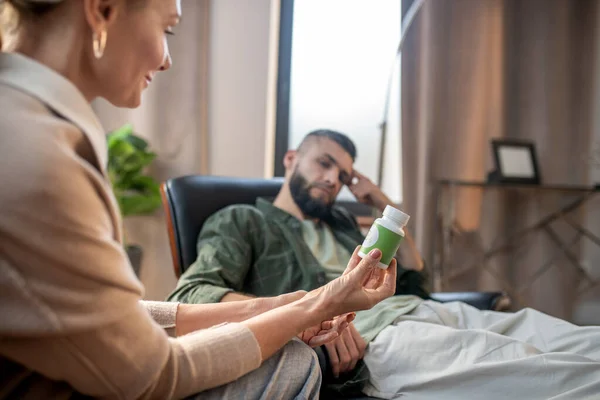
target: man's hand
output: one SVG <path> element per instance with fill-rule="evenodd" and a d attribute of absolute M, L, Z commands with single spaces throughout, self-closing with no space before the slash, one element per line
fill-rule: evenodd
<path fill-rule="evenodd" d="M 379 187 L 368 178 L 354 169 L 352 180 L 348 187 L 353 194 L 357 199 L 360 202 L 374 207 L 381 211 L 383 211 L 387 205 L 393 205 L 393 202 L 381 191 Z"/>
<path fill-rule="evenodd" d="M 349 327 L 343 331 L 339 338 L 331 342 L 325 344 L 328 353 L 331 366 L 334 377 L 338 378 L 340 374 L 353 370 L 359 360 L 363 358 L 367 344 L 357 331 L 353 323 L 351 323 Z"/>
<path fill-rule="evenodd" d="M 336 317 L 332 320 L 324 321 L 320 324 L 312 327 L 300 333 L 298 337 L 308 345 L 314 348 L 330 342 L 338 338 L 346 332 L 349 325 L 355 318 L 355 313 L 349 313 Z"/>

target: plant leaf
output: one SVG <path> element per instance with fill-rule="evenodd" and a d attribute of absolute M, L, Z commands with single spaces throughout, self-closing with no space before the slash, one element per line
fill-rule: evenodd
<path fill-rule="evenodd" d="M 119 203 L 124 217 L 134 215 L 142 215 L 151 213 L 161 206 L 161 200 L 160 195 L 154 195 L 140 194 L 138 195 L 134 195 L 122 197 L 119 198 Z"/>
<path fill-rule="evenodd" d="M 149 145 L 147 141 L 133 133 L 133 126 L 127 124 L 107 135 L 108 153 L 109 153 L 107 171 L 123 216 L 150 214 L 161 206 L 160 185 L 155 179 L 144 173 L 145 168 L 149 166 L 156 158 L 156 154 L 149 150 Z"/>

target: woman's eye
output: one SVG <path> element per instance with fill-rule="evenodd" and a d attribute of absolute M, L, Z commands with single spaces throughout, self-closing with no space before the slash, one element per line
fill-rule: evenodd
<path fill-rule="evenodd" d="M 326 161 L 320 161 L 319 163 L 321 166 L 322 167 L 327 169 L 331 167 L 331 163 L 330 163 Z"/>

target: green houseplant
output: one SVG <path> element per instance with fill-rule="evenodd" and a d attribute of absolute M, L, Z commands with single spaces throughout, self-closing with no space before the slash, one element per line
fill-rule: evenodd
<path fill-rule="evenodd" d="M 157 156 L 149 149 L 148 142 L 134 134 L 132 125 L 128 124 L 108 134 L 107 138 L 108 150 L 108 175 L 123 218 L 131 216 L 151 214 L 161 206 L 160 185 L 155 179 L 144 172 Z M 139 274 L 141 264 L 142 250 L 140 246 L 128 244 L 126 240 L 126 250 L 136 274 Z"/>

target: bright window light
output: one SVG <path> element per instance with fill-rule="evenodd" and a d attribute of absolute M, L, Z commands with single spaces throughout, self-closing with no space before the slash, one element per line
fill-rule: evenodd
<path fill-rule="evenodd" d="M 358 157 L 355 168 L 376 182 L 380 148 L 380 124 L 383 117 L 386 91 L 396 49 L 400 38 L 401 18 L 401 0 L 295 0 L 294 5 L 290 97 L 289 146 L 294 149 L 307 133 L 318 128 L 334 129 L 347 134 L 357 145 Z M 383 188 L 393 201 L 401 203 L 401 157 L 399 87 L 399 64 L 394 79 L 388 122 L 388 136 L 386 149 Z M 339 197 L 345 201 L 353 198 L 346 189 Z"/>

